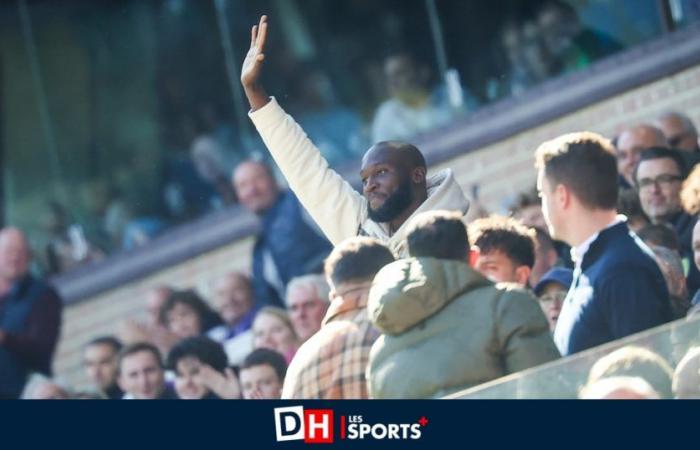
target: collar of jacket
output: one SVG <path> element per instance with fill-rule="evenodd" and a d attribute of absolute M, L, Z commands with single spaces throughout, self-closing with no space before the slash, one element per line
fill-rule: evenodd
<path fill-rule="evenodd" d="M 605 250 L 609 248 L 609 246 L 625 236 L 632 237 L 626 221 L 624 221 L 601 231 L 596 239 L 591 244 L 588 250 L 585 254 L 581 263 L 581 270 L 585 270 L 596 261 L 597 261 Z M 634 240 L 639 238 L 633 237 Z"/>
<path fill-rule="evenodd" d="M 412 219 L 422 212 L 434 210 L 443 210 L 460 211 L 464 216 L 469 208 L 469 201 L 456 181 L 452 170 L 448 168 L 440 171 L 426 179 L 428 197 L 399 228 L 391 235 L 388 223 L 377 223 L 365 216 L 361 227 L 368 235 L 377 237 L 386 242 L 395 255 L 402 257 L 407 256 L 405 233 Z"/>
<path fill-rule="evenodd" d="M 392 335 L 400 334 L 436 314 L 451 302 L 467 292 L 493 283 L 471 268 L 466 262 L 428 258 L 407 258 L 387 265 L 377 274 L 368 298 L 368 312 L 370 319 L 378 329 L 384 333 Z"/>
<path fill-rule="evenodd" d="M 322 325 L 334 320 L 338 316 L 348 311 L 366 308 L 369 291 L 372 282 L 363 282 L 365 283 L 345 284 L 342 285 L 344 294 L 341 296 L 337 296 L 333 299 L 323 320 Z"/>

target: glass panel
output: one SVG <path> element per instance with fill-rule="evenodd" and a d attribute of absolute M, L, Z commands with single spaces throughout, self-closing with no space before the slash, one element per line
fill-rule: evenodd
<path fill-rule="evenodd" d="M 170 227 L 236 203 L 229 181 L 231 169 L 244 158 L 269 155 L 246 116 L 248 107 L 240 88 L 238 69 L 249 42 L 250 27 L 263 12 L 272 17 L 264 79 L 269 92 L 293 115 L 334 167 L 357 161 L 371 143 L 388 139 L 416 140 L 420 134 L 447 125 L 492 101 L 523 92 L 547 79 L 584 68 L 598 59 L 662 34 L 662 21 L 657 0 L 573 0 L 547 20 L 537 13 L 551 0 L 504 0 L 497 9 L 483 2 L 456 0 L 259 0 L 183 0 L 84 2 L 20 1 L 0 6 L 2 155 L 4 160 L 2 182 L 5 221 L 26 229 L 41 264 L 52 273 L 142 244 Z M 686 20 L 696 2 L 681 2 Z"/>
<path fill-rule="evenodd" d="M 674 368 L 690 348 L 700 345 L 700 316 L 695 315 L 602 346 L 535 368 L 524 371 L 456 394 L 451 398 L 470 399 L 558 399 L 577 398 L 578 392 L 586 383 L 590 369 L 597 360 L 617 349 L 629 345 L 640 346 L 656 353 L 663 358 Z"/>

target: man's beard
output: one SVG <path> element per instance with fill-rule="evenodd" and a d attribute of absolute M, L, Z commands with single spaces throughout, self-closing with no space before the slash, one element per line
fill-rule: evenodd
<path fill-rule="evenodd" d="M 371 220 L 380 223 L 386 223 L 391 221 L 404 212 L 410 205 L 412 201 L 411 183 L 409 179 L 404 180 L 392 194 L 388 196 L 382 206 L 375 210 L 373 210 L 368 202 L 367 207 L 368 215 Z"/>

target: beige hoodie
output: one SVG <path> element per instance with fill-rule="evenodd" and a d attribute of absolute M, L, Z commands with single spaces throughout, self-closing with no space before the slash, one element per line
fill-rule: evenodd
<path fill-rule="evenodd" d="M 428 198 L 398 230 L 392 235 L 387 224 L 374 222 L 367 215 L 367 200 L 336 172 L 329 168 L 328 164 L 319 151 L 308 138 L 301 127 L 282 109 L 273 96 L 265 107 L 249 113 L 250 117 L 290 186 L 301 202 L 331 242 L 336 245 L 345 239 L 362 234 L 377 238 L 388 245 L 398 258 L 407 256 L 405 240 L 405 231 L 412 218 L 416 215 L 429 210 L 456 210 L 466 214 L 469 203 L 449 168 L 427 178 Z"/>

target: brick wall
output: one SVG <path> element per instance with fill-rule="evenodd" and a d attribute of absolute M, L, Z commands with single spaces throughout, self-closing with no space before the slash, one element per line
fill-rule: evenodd
<path fill-rule="evenodd" d="M 689 114 L 696 124 L 700 124 L 700 65 L 690 69 L 611 98 L 513 136 L 479 150 L 454 159 L 431 169 L 435 171 L 445 167 L 453 168 L 459 181 L 468 193 L 469 186 L 476 183 L 481 185 L 481 201 L 490 211 L 501 212 L 519 192 L 534 186 L 533 152 L 541 142 L 567 132 L 589 130 L 611 137 L 626 125 L 649 121 L 667 110 L 677 110 Z M 92 299 L 68 307 L 65 312 L 63 333 L 54 366 L 57 374 L 69 383 L 80 386 L 84 379 L 80 366 L 80 346 L 88 340 L 98 335 L 114 333 L 120 321 L 127 317 L 138 314 L 143 304 L 143 296 L 150 286 L 161 283 L 181 287 L 194 287 L 206 297 L 211 282 L 227 271 L 248 269 L 253 240 L 249 238 L 221 248 L 141 280 L 101 294 Z"/>

